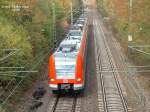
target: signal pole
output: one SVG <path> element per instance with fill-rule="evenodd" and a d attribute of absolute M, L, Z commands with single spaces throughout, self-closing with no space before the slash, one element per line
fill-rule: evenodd
<path fill-rule="evenodd" d="M 53 44 L 55 48 L 56 46 L 57 39 L 56 34 L 56 16 L 55 7 L 55 3 L 54 0 L 52 4 L 53 16 Z"/>
<path fill-rule="evenodd" d="M 132 18 L 133 6 L 133 0 L 129 0 L 129 35 L 132 35 Z"/>
<path fill-rule="evenodd" d="M 71 11 L 71 25 L 73 25 L 73 10 L 72 6 L 73 8 L 72 4 L 72 0 L 71 1 L 71 7 L 70 5 Z"/>
<path fill-rule="evenodd" d="M 133 38 L 132 25 L 132 19 L 133 5 L 133 0 L 129 0 L 128 5 L 129 3 L 129 19 L 128 17 L 129 22 L 128 35 L 128 54 L 129 52 L 128 56 L 129 55 L 131 51 L 129 47 L 129 45 L 130 47 L 133 40 L 132 38 Z"/>

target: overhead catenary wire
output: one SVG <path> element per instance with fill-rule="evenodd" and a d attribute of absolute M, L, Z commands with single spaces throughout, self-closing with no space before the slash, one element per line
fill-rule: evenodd
<path fill-rule="evenodd" d="M 32 71 L 0 71 L 0 74 L 9 73 L 34 73 L 39 71 L 33 70 L 35 71 L 30 70 Z"/>
<path fill-rule="evenodd" d="M 1 58 L 0 57 L 0 61 L 2 61 L 10 57 L 11 56 L 15 55 L 19 50 L 16 49 L 16 50 L 11 51 L 10 53 L 6 55 Z M 9 50 L 8 49 L 8 51 L 9 51 Z"/>
<path fill-rule="evenodd" d="M 146 68 L 150 67 L 150 65 L 140 66 L 130 66 L 129 64 L 128 68 Z"/>
<path fill-rule="evenodd" d="M 14 88 L 6 98 L 0 106 L 1 107 L 5 105 L 10 97 L 13 95 L 16 90 L 22 83 L 25 79 L 26 77 L 27 79 L 27 75 L 28 77 L 30 72 L 28 72 L 28 73 L 24 78 L 23 76 L 19 82 L 18 82 Z M 37 65 L 38 66 L 40 62 L 41 64 L 41 62 L 48 54 L 47 52 L 44 56 L 40 57 L 39 61 L 35 64 L 34 65 L 32 68 L 33 69 L 35 69 Z M 3 111 L 5 109 L 0 108 L 0 111 Z"/>
<path fill-rule="evenodd" d="M 12 77 L 21 78 L 26 76 L 21 75 L 23 76 L 16 75 L 4 74 L 6 73 L 2 74 L 0 72 L 0 76 L 5 76 Z"/>
<path fill-rule="evenodd" d="M 129 46 L 128 47 L 130 48 L 141 53 L 148 55 L 150 55 L 150 53 L 148 52 L 146 52 L 142 50 Z"/>
<path fill-rule="evenodd" d="M 12 68 L 10 69 L 21 68 L 26 68 L 24 67 L 0 67 L 0 69 L 7 69 Z"/>
<path fill-rule="evenodd" d="M 139 48 L 149 48 L 150 46 L 150 45 L 130 45 L 127 47 Z"/>
<path fill-rule="evenodd" d="M 31 71 L 27 72 L 27 74 L 23 77 L 18 77 L 20 78 L 19 82 L 18 80 L 15 80 L 15 77 L 11 80 L 5 88 L 6 90 L 7 88 L 10 92 L 11 93 L 7 96 L 6 97 L 3 102 L 2 105 L 0 105 L 1 108 L 2 107 L 7 104 L 8 99 L 13 95 L 14 95 L 14 94 L 16 90 L 22 83 L 30 74 L 29 75 L 30 72 Z M 36 68 L 41 62 L 44 58 L 45 60 L 45 58 L 49 53 L 50 52 L 53 50 L 51 48 L 51 51 L 45 51 L 40 53 L 35 59 L 36 61 L 38 58 L 38 62 L 37 60 L 35 64 L 32 63 L 32 65 L 33 65 L 31 70 Z M 11 90 L 8 88 L 10 84 L 11 85 L 13 82 L 13 80 L 17 81 L 17 85 L 16 83 L 15 88 L 14 86 L 12 90 Z M 0 108 L 0 111 L 4 110 L 8 110 L 6 109 L 2 109 Z M 15 73 L 18 71 L 13 72 Z M 16 76 L 18 76 L 17 73 Z M 27 71 L 22 71 L 25 72 Z M 20 74 L 20 71 L 19 72 Z M 4 91 L 3 92 L 4 94 Z"/>
<path fill-rule="evenodd" d="M 8 96 L 4 101 L 2 104 L 3 105 L 5 105 L 10 97 L 13 95 L 16 90 L 21 84 L 22 82 L 29 74 L 30 73 L 39 72 L 37 71 L 4 71 L 0 72 L 1 77 L 2 75 L 6 75 L 8 74 L 2 74 L 5 73 L 28 73 L 24 76 L 19 78 L 22 78 L 20 79 L 22 80 L 18 81 L 14 88 L 14 89 L 11 90 L 9 95 Z M 23 67 L 1 67 L 2 69 L 9 68 L 25 68 Z M 8 87 L 10 84 L 11 86 L 11 84 L 15 78 L 13 78 L 8 84 L 6 87 Z M 17 74 L 15 75 L 8 75 L 13 77 L 19 76 Z M 9 59 L 7 57 L 3 60 L 1 61 L 4 61 L 5 59 Z M 44 56 L 40 58 L 42 58 L 41 61 L 44 57 Z M 13 50 L 11 50 L 15 52 L 17 51 Z M 40 60 L 39 64 L 41 62 Z M 3 109 L 6 110 L 8 109 Z M 45 55 L 47 55 L 46 53 Z M 1 104 L 0 106 L 1 107 Z M 1 108 L 0 109 L 1 111 Z"/>
<path fill-rule="evenodd" d="M 15 82 L 15 78 L 12 78 L 9 82 L 5 88 L 5 90 L 7 90 L 11 91 L 8 89 L 11 84 L 11 82 L 12 84 L 14 80 Z M 5 91 L 3 89 L 0 93 L 0 97 L 3 93 L 4 94 Z"/>
<path fill-rule="evenodd" d="M 111 73 L 115 72 L 116 73 L 130 73 L 128 72 L 132 73 L 131 71 L 118 70 L 111 70 L 113 71 L 109 70 L 111 71 L 100 71 L 98 72 L 105 73 Z M 133 71 L 133 73 L 145 73 L 149 73 L 150 71 L 150 70 L 139 70 L 137 71 Z"/>
<path fill-rule="evenodd" d="M 5 98 L 7 99 L 1 100 L 2 102 L 0 105 L 0 112 L 7 111 L 8 111 L 7 108 L 3 108 L 3 105 L 5 105 L 10 97 L 13 95 L 14 95 L 14 94 L 16 90 L 22 83 L 24 79 L 28 76 L 29 76 L 29 73 L 39 72 L 37 71 L 35 71 L 33 70 L 35 67 L 36 69 L 36 66 L 38 66 L 42 59 L 43 61 L 44 57 L 45 56 L 49 53 L 45 53 L 44 55 L 41 55 L 37 58 L 39 58 L 38 62 L 37 60 L 34 68 L 34 66 L 33 64 L 33 68 L 32 70 L 33 71 L 28 71 L 30 70 L 26 71 L 25 70 L 23 71 L 1 71 L 0 76 L 0 77 L 3 76 L 11 76 L 12 78 L 8 83 L 3 90 L 5 90 L 7 89 L 9 93 L 9 94 L 10 95 L 6 96 L 7 94 L 5 94 L 5 91 L 3 91 L 3 93 L 1 93 L 2 91 L 0 90 L 0 97 L 3 94 L 7 97 Z M 11 48 L 13 49 L 0 49 L 0 51 L 4 51 L 3 52 L 7 51 L 8 53 L 8 51 L 10 52 L 6 55 L 2 57 L 0 57 L 0 61 L 8 60 L 9 58 L 10 57 L 16 55 L 17 52 L 19 52 L 19 49 L 15 49 Z M 7 67 L 3 66 L 5 67 L 0 67 L 0 69 L 21 69 L 26 67 Z M 18 74 L 10 75 L 10 73 L 28 73 L 24 76 L 19 76 Z M 12 0 L 10 4 L 13 5 L 14 5 L 14 0 Z M 12 13 L 11 9 L 8 10 L 8 11 Z M 9 73 L 7 74 L 2 74 L 3 72 L 5 73 Z M 16 81 L 15 83 L 14 85 L 14 81 Z M 11 89 L 9 88 L 11 85 Z"/>
<path fill-rule="evenodd" d="M 12 49 L 11 48 L 9 49 L 0 49 L 0 51 L 15 51 L 20 50 L 16 48 Z"/>

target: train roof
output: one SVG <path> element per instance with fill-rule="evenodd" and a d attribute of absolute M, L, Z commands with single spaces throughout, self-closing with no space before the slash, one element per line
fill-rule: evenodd
<path fill-rule="evenodd" d="M 79 27 L 83 30 L 83 28 L 85 25 L 87 21 L 87 19 L 80 19 L 82 18 L 78 19 L 74 25 L 74 26 L 78 26 Z"/>
<path fill-rule="evenodd" d="M 74 52 L 77 53 L 78 52 L 77 41 L 75 41 L 71 39 L 64 39 L 66 40 L 62 41 L 59 47 L 55 53 L 55 54 L 60 53 L 70 53 Z"/>
<path fill-rule="evenodd" d="M 78 19 L 76 23 L 72 26 L 71 27 L 68 34 L 67 34 L 65 39 L 61 42 L 57 50 L 54 54 L 57 59 L 58 57 L 63 59 L 64 58 L 75 57 L 79 51 L 81 45 L 81 41 L 83 34 L 83 32 L 81 28 L 81 25 L 83 25 L 82 29 L 83 28 L 86 21 L 87 20 L 83 20 L 86 19 L 84 15 L 82 15 L 81 14 L 80 19 Z"/>
<path fill-rule="evenodd" d="M 68 37 L 81 37 L 82 35 L 82 31 L 78 30 L 70 30 L 68 34 Z"/>
<path fill-rule="evenodd" d="M 67 45 L 75 45 L 77 43 L 75 41 L 66 39 L 65 40 L 61 42 L 60 46 Z"/>
<path fill-rule="evenodd" d="M 67 50 L 65 46 L 65 50 L 62 50 L 60 46 L 58 49 L 54 54 L 56 62 L 59 61 L 59 63 L 65 61 L 69 62 L 67 61 L 71 60 L 69 61 L 74 60 L 75 60 L 77 55 L 78 50 L 75 49 L 71 51 L 71 47 L 70 46 L 68 50 L 68 47 Z M 77 46 L 77 45 L 76 44 L 76 46 Z"/>
<path fill-rule="evenodd" d="M 81 27 L 77 26 L 78 25 L 73 25 L 70 29 L 70 31 L 74 30 L 78 31 L 82 31 Z"/>
<path fill-rule="evenodd" d="M 76 23 L 76 24 L 80 24 L 84 25 L 85 21 L 81 21 L 79 18 Z"/>

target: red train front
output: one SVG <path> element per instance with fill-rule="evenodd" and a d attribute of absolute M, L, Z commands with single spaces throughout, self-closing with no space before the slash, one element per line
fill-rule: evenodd
<path fill-rule="evenodd" d="M 69 38 L 69 37 L 63 40 L 55 53 L 50 56 L 49 63 L 49 82 L 48 80 L 49 86 L 53 92 L 57 92 L 59 90 L 70 90 L 79 91 L 84 89 L 85 83 L 85 76 L 86 64 L 87 46 L 87 32 L 88 28 L 87 21 L 85 18 L 84 22 L 83 27 L 81 31 L 77 30 L 77 28 L 74 31 L 72 30 L 69 32 L 73 31 L 74 37 L 75 38 Z M 75 26 L 77 27 L 77 25 Z M 80 32 L 82 33 L 79 33 Z"/>

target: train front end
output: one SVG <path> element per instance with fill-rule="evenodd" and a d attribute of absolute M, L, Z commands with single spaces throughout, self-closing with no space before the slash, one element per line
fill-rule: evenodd
<path fill-rule="evenodd" d="M 53 54 L 50 58 L 49 63 L 49 85 L 50 89 L 54 92 L 55 91 L 60 91 L 64 90 L 67 91 L 71 90 L 76 91 L 82 90 L 84 87 L 83 66 L 82 61 L 80 54 L 74 50 L 75 51 L 63 52 L 57 52 Z"/>

